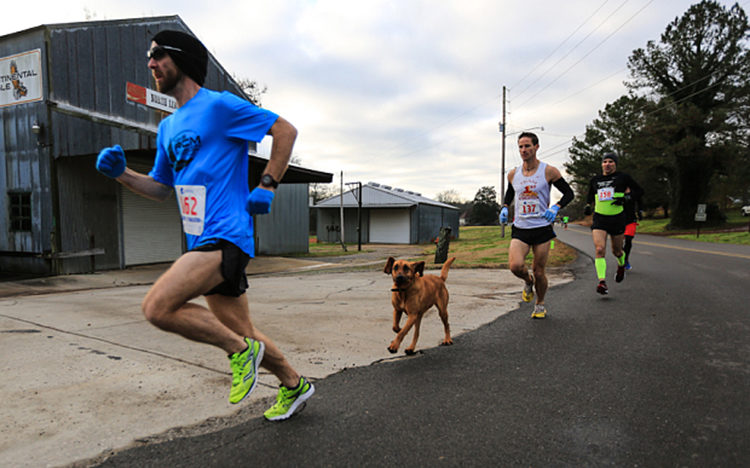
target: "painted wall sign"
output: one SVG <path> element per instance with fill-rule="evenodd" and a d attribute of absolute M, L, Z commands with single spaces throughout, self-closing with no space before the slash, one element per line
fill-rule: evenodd
<path fill-rule="evenodd" d="M 174 112 L 177 108 L 177 101 L 172 97 L 132 83 L 128 82 L 126 84 L 126 99 L 146 106 L 170 113 Z"/>
<path fill-rule="evenodd" d="M 41 48 L 6 57 L 0 58 L 0 107 L 4 107 L 43 100 L 43 76 L 42 71 Z"/>

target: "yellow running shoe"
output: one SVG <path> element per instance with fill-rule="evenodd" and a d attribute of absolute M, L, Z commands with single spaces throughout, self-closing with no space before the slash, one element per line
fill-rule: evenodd
<path fill-rule="evenodd" d="M 533 283 L 529 284 L 525 284 L 525 285 L 522 292 L 522 298 L 524 302 L 530 302 L 533 300 L 534 296 Z"/>
<path fill-rule="evenodd" d="M 538 304 L 537 303 L 534 310 L 531 315 L 532 320 L 533 319 L 545 319 L 546 317 L 546 309 L 544 305 Z"/>

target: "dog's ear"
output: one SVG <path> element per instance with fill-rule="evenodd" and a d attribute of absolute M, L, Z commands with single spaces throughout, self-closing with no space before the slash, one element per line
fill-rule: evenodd
<path fill-rule="evenodd" d="M 421 262 L 416 262 L 414 265 L 415 275 L 419 275 L 420 277 L 424 276 L 424 270 L 425 262 L 423 261 L 419 261 Z"/>
<path fill-rule="evenodd" d="M 391 274 L 392 272 L 392 268 L 395 261 L 395 257 L 389 257 L 385 265 L 384 269 L 384 273 L 387 274 Z"/>

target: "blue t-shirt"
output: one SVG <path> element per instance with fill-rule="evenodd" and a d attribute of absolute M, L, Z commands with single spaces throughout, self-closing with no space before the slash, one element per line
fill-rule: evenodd
<path fill-rule="evenodd" d="M 149 174 L 155 181 L 174 187 L 181 214 L 188 250 L 223 238 L 235 244 L 250 256 L 254 256 L 254 242 L 252 218 L 244 208 L 249 191 L 248 168 L 249 164 L 248 141 L 260 142 L 278 118 L 276 114 L 260 108 L 228 92 L 218 92 L 201 88 L 195 96 L 160 123 L 157 138 L 157 150 L 154 165 Z"/>

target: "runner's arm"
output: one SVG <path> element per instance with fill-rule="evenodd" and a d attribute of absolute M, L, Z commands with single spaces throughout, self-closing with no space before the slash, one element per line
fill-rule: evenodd
<path fill-rule="evenodd" d="M 563 196 L 556 204 L 562 209 L 571 202 L 574 198 L 574 193 L 572 189 L 562 176 L 553 182 L 554 187 L 555 187 L 561 192 Z"/>
<path fill-rule="evenodd" d="M 574 199 L 574 194 L 569 184 L 565 181 L 560 172 L 556 167 L 547 165 L 545 175 L 548 182 L 556 187 L 563 195 L 557 204 L 561 210 Z"/>
<path fill-rule="evenodd" d="M 507 189 L 503 200 L 503 206 L 511 206 L 509 205 L 513 202 L 514 196 L 515 194 L 514 189 L 512 184 L 510 184 Z"/>
<path fill-rule="evenodd" d="M 291 157 L 293 146 L 297 136 L 297 130 L 291 123 L 279 116 L 276 121 L 267 132 L 273 139 L 270 158 L 262 174 L 269 174 L 278 182 L 280 182 L 287 169 L 289 161 Z"/>
<path fill-rule="evenodd" d="M 132 191 L 146 198 L 158 201 L 163 201 L 171 194 L 172 188 L 155 180 L 150 176 L 139 173 L 127 167 L 125 170 L 116 180 Z"/>

